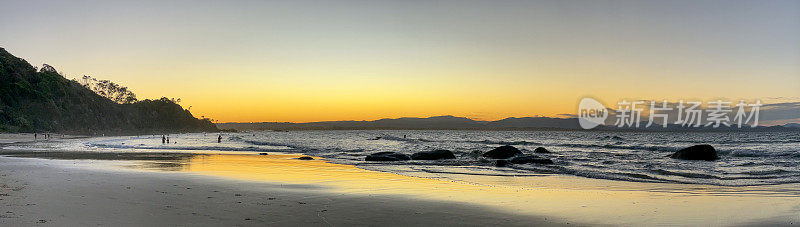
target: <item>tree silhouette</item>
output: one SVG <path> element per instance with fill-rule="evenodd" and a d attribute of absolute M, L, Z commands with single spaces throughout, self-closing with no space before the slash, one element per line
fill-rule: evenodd
<path fill-rule="evenodd" d="M 117 103 L 124 104 L 129 104 L 138 101 L 135 94 L 126 87 L 110 81 L 111 80 L 98 80 L 90 76 L 84 75 L 82 78 L 82 85 L 87 88 L 88 88 L 96 93 Z"/>

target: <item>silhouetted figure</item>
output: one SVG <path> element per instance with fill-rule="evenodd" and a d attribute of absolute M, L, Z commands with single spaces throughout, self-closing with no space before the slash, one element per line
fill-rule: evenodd
<path fill-rule="evenodd" d="M 36 134 L 38 133 L 34 133 L 34 140 L 37 140 L 38 135 Z"/>
<path fill-rule="evenodd" d="M 218 143 L 221 143 L 222 138 L 220 134 L 218 137 Z"/>
<path fill-rule="evenodd" d="M 162 137 L 162 144 L 166 143 L 166 138 L 163 134 Z"/>
<path fill-rule="evenodd" d="M 170 142 L 169 137 L 166 138 L 166 143 L 169 144 Z"/>

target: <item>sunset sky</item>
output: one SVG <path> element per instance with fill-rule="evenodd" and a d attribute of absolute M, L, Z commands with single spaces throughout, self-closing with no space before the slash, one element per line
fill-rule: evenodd
<path fill-rule="evenodd" d="M 355 120 L 452 115 L 486 120 L 541 115 L 575 114 L 579 99 L 589 96 L 611 103 L 625 99 L 760 99 L 770 102 L 800 101 L 800 1 L 396 1 L 154 1 L 150 2 L 64 1 L 0 1 L 0 46 L 35 65 L 49 63 L 72 79 L 86 75 L 118 82 L 131 88 L 141 98 L 176 97 L 195 114 L 226 122 Z"/>

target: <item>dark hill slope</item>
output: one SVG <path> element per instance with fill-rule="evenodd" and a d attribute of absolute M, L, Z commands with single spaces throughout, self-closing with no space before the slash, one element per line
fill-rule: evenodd
<path fill-rule="evenodd" d="M 167 98 L 139 101 L 127 104 L 119 104 L 99 95 L 75 81 L 66 79 L 49 66 L 39 71 L 23 59 L 13 56 L 4 49 L 0 47 L 0 131 L 9 132 L 58 132 L 84 134 L 106 133 L 111 134 L 125 134 L 177 132 L 216 131 L 215 125 L 208 120 L 201 120 L 193 117 L 191 113 Z"/>

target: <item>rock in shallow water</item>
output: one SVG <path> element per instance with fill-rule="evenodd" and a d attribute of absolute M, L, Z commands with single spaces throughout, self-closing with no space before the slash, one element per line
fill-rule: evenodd
<path fill-rule="evenodd" d="M 490 151 L 483 154 L 483 158 L 484 157 L 495 159 L 507 159 L 514 156 L 522 154 L 522 152 L 513 146 L 507 145 L 499 147 L 498 147 Z"/>
<path fill-rule="evenodd" d="M 502 160 L 496 160 L 494 164 L 495 164 L 496 167 L 504 167 L 508 165 L 509 164 L 508 160 L 504 160 L 500 159 Z"/>
<path fill-rule="evenodd" d="M 410 160 L 410 156 L 401 153 L 391 152 L 380 152 L 372 154 L 366 156 L 365 161 L 395 161 Z"/>
<path fill-rule="evenodd" d="M 686 148 L 680 150 L 669 156 L 670 157 L 675 159 L 692 160 L 698 160 L 713 161 L 719 159 L 719 158 L 715 149 L 713 146 L 705 144 L 701 145 L 696 145 Z"/>
<path fill-rule="evenodd" d="M 534 153 L 551 153 L 550 151 L 543 147 L 537 147 L 534 151 Z"/>
<path fill-rule="evenodd" d="M 314 160 L 314 158 L 309 156 L 301 156 L 303 157 L 299 157 L 296 159 L 303 160 Z"/>
<path fill-rule="evenodd" d="M 512 163 L 517 164 L 525 164 L 529 163 L 540 164 L 553 164 L 553 161 L 549 159 L 536 157 L 537 156 L 518 156 L 520 157 L 515 157 L 509 161 Z"/>
<path fill-rule="evenodd" d="M 447 150 L 435 150 L 433 151 L 425 151 L 412 154 L 411 157 L 414 160 L 430 160 L 449 159 L 456 159 L 455 155 L 451 151 Z"/>

